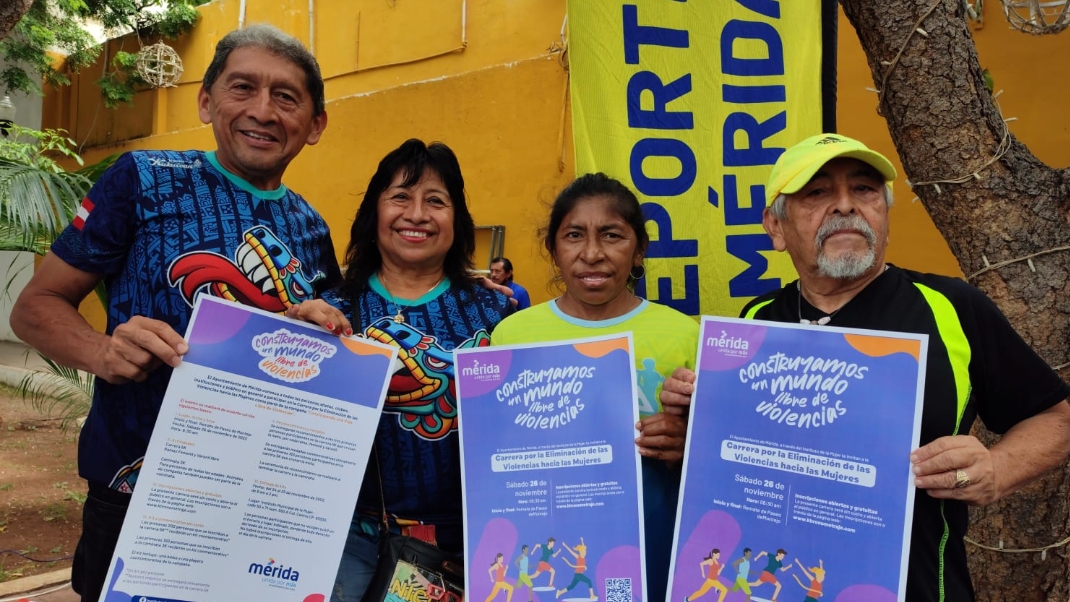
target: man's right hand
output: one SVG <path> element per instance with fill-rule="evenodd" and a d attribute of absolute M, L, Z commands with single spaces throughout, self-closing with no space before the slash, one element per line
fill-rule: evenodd
<path fill-rule="evenodd" d="M 100 355 L 100 368 L 92 371 L 99 377 L 112 384 L 120 384 L 132 381 L 141 382 L 147 378 L 149 373 L 163 364 L 176 368 L 189 347 L 184 340 L 170 325 L 161 321 L 136 315 L 127 322 L 116 327 Z"/>
<path fill-rule="evenodd" d="M 48 253 L 42 260 L 12 308 L 10 326 L 19 338 L 59 364 L 92 373 L 110 383 L 116 384 L 144 380 L 151 371 L 164 363 L 174 366 L 180 362 L 180 356 L 186 352 L 186 343 L 167 323 L 143 317 L 135 317 L 115 329 L 113 335 L 97 332 L 78 312 L 79 304 L 102 279 L 102 275 L 82 271 L 68 264 L 52 253 Z"/>

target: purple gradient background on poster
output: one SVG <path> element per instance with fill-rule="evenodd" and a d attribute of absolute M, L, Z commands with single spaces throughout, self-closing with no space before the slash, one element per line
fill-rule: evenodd
<path fill-rule="evenodd" d="M 606 578 L 631 579 L 634 601 L 642 602 L 642 565 L 639 547 L 641 523 L 639 504 L 638 459 L 634 444 L 635 405 L 633 389 L 634 364 L 630 355 L 620 348 L 597 357 L 577 351 L 574 345 L 563 344 L 535 348 L 467 350 L 457 353 L 461 439 L 464 463 L 466 546 L 469 587 L 465 598 L 483 602 L 494 586 L 488 571 L 497 554 L 502 552 L 507 568 L 506 581 L 514 586 L 513 602 L 527 601 L 528 587 L 517 583 L 517 561 L 523 545 L 528 545 L 529 574 L 535 573 L 542 552 L 532 554 L 537 544 L 544 547 L 551 536 L 559 553 L 549 561 L 554 570 L 553 588 L 562 590 L 572 583 L 574 571 L 565 561 L 576 563 L 563 544 L 573 549 L 582 541 L 587 548 L 587 577 L 593 581 L 596 595 L 604 601 Z M 517 424 L 518 406 L 497 401 L 496 394 L 505 382 L 514 382 L 521 371 L 584 365 L 595 369 L 595 378 L 584 379 L 582 390 L 570 400 L 584 405 L 577 417 L 555 429 L 534 429 Z M 609 446 L 612 450 L 612 463 L 493 472 L 492 463 L 500 453 L 524 453 L 568 447 L 585 447 L 591 445 Z M 605 505 L 590 507 L 584 500 L 573 500 L 577 507 L 555 504 L 555 492 L 572 492 L 594 483 L 617 482 L 621 492 L 612 496 L 591 495 L 591 502 Z M 539 602 L 588 598 L 588 585 L 581 583 L 558 599 L 555 591 L 534 591 L 531 598 Z M 501 378 L 494 382 L 464 374 L 477 361 L 484 367 L 500 361 Z M 534 578 L 535 588 L 548 586 L 550 575 L 547 571 Z M 532 507 L 547 506 L 545 517 Z M 506 595 L 503 591 L 496 602 L 504 602 Z M 541 497 L 546 503 L 527 503 Z M 545 490 L 545 496 L 527 494 Z"/>
<path fill-rule="evenodd" d="M 739 323 L 721 323 L 718 328 L 712 328 L 703 333 L 703 341 L 712 338 L 725 341 L 726 353 L 718 353 L 708 352 L 701 355 L 701 370 L 713 370 L 717 371 L 734 369 L 744 365 L 751 360 L 758 351 L 766 335 L 768 327 L 757 325 L 752 321 Z M 746 343 L 746 350 L 739 349 L 736 345 L 741 346 Z"/>
<path fill-rule="evenodd" d="M 183 357 L 184 362 L 235 374 L 276 386 L 294 387 L 306 392 L 347 401 L 364 407 L 375 408 L 379 406 L 382 383 L 377 381 L 373 386 L 362 386 L 360 373 L 382 374 L 391 359 L 380 353 L 362 355 L 351 350 L 337 337 L 316 326 L 257 311 L 238 304 L 201 296 L 186 336 L 190 351 Z M 307 381 L 292 383 L 272 378 L 258 367 L 263 358 L 252 346 L 253 337 L 274 332 L 281 329 L 305 336 L 335 347 L 334 355 L 319 363 L 320 374 Z"/>
<path fill-rule="evenodd" d="M 501 350 L 486 350 L 478 355 L 462 355 L 455 358 L 455 368 L 460 373 L 466 373 L 466 368 L 470 370 L 476 368 L 481 364 L 486 364 L 496 365 L 504 373 L 508 373 L 512 360 L 512 351 L 507 349 Z M 483 395 L 493 391 L 497 388 L 497 384 L 490 380 L 479 380 L 474 379 L 466 379 L 466 395 L 473 396 Z"/>
<path fill-rule="evenodd" d="M 822 562 L 826 572 L 821 599 L 842 602 L 891 602 L 897 600 L 903 539 L 908 536 L 906 503 L 911 481 L 909 453 L 912 448 L 920 362 L 910 353 L 861 351 L 843 332 L 708 318 L 704 321 L 698 387 L 692 406 L 688 455 L 670 600 L 680 602 L 703 586 L 700 563 L 715 548 L 720 549 L 721 583 L 731 588 L 738 575 L 732 564 L 742 557 L 743 548 L 752 548 L 748 578 L 755 602 L 772 599 L 775 585 L 757 582 L 769 559 L 758 554 L 774 555 L 778 548 L 786 549 L 783 565 L 792 567 L 775 573 L 781 586 L 777 600 L 801 600 L 807 593 L 795 580 L 811 583 L 795 562 L 797 558 L 808 571 Z M 812 413 L 840 402 L 846 411 L 831 421 L 803 428 L 773 419 L 759 411 L 762 402 L 779 398 L 761 383 L 788 372 L 740 375 L 751 361 L 760 366 L 777 353 L 784 358 L 828 358 L 867 367 L 863 378 L 851 378 L 839 395 L 830 393 L 829 405 L 813 405 L 814 390 L 787 389 L 800 403 L 790 409 Z M 873 466 L 875 477 L 872 487 L 817 477 L 739 460 L 735 452 L 721 448 L 728 440 L 736 444 Z M 846 518 L 842 508 L 854 507 L 875 511 L 883 527 Z M 740 591 L 728 592 L 724 602 L 743 602 L 748 595 Z M 717 602 L 718 592 L 710 588 L 698 601 Z M 806 514 L 805 504 L 840 517 Z M 800 463 L 788 455 L 769 462 Z M 839 524 L 844 530 L 814 523 Z M 888 339 L 874 332 L 873 340 Z"/>

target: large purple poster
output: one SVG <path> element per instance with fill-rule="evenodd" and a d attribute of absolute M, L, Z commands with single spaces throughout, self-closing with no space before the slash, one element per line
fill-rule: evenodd
<path fill-rule="evenodd" d="M 481 602 L 580 600 L 644 600 L 642 517 L 639 458 L 634 441 L 638 419 L 631 334 L 580 341 L 456 351 L 465 506 L 466 599 Z"/>
<path fill-rule="evenodd" d="M 914 491 L 908 454 L 918 445 L 927 340 L 926 336 L 707 317 L 703 319 L 696 386 L 689 429 L 669 600 L 725 602 L 784 600 L 814 600 L 842 602 L 892 602 L 905 600 L 906 569 Z"/>

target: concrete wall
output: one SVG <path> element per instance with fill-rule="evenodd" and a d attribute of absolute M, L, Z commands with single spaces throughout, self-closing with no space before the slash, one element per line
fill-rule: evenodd
<path fill-rule="evenodd" d="M 565 11 L 565 0 L 411 0 L 393 3 L 380 0 L 316 0 L 314 47 L 326 80 L 328 127 L 320 144 L 306 148 L 287 170 L 285 182 L 310 200 L 330 223 L 339 255 L 343 254 L 354 213 L 379 159 L 409 137 L 443 141 L 458 153 L 477 225 L 505 225 L 505 253 L 513 261 L 517 280 L 529 286 L 534 302 L 547 299 L 548 267 L 535 242 L 535 231 L 547 213 L 544 206 L 572 177 L 571 125 L 566 104 L 567 73 L 557 54 Z M 151 148 L 215 148 L 211 128 L 198 122 L 195 98 L 216 41 L 238 25 L 239 0 L 219 0 L 201 8 L 203 18 L 192 33 L 174 46 L 183 58 L 185 71 L 177 87 L 141 92 L 132 107 L 109 111 L 99 106 L 98 91 L 89 82 L 99 75 L 99 67 L 90 67 L 72 86 L 49 94 L 45 109 L 47 123 L 75 131 L 77 140 L 89 139 L 85 157 L 88 163 L 120 151 Z M 270 22 L 308 43 L 307 0 L 249 1 L 245 23 Z M 478 263 L 489 260 L 489 234 L 481 234 Z M 110 42 L 110 51 L 133 44 L 127 39 Z"/>

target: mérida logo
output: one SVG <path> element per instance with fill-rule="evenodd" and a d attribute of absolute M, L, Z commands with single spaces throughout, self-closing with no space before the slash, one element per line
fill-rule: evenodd
<path fill-rule="evenodd" d="M 287 567 L 281 564 L 277 564 L 274 558 L 269 558 L 268 564 L 250 563 L 248 573 L 260 575 L 264 577 L 281 580 L 295 582 L 299 581 L 299 571 L 292 567 Z"/>

